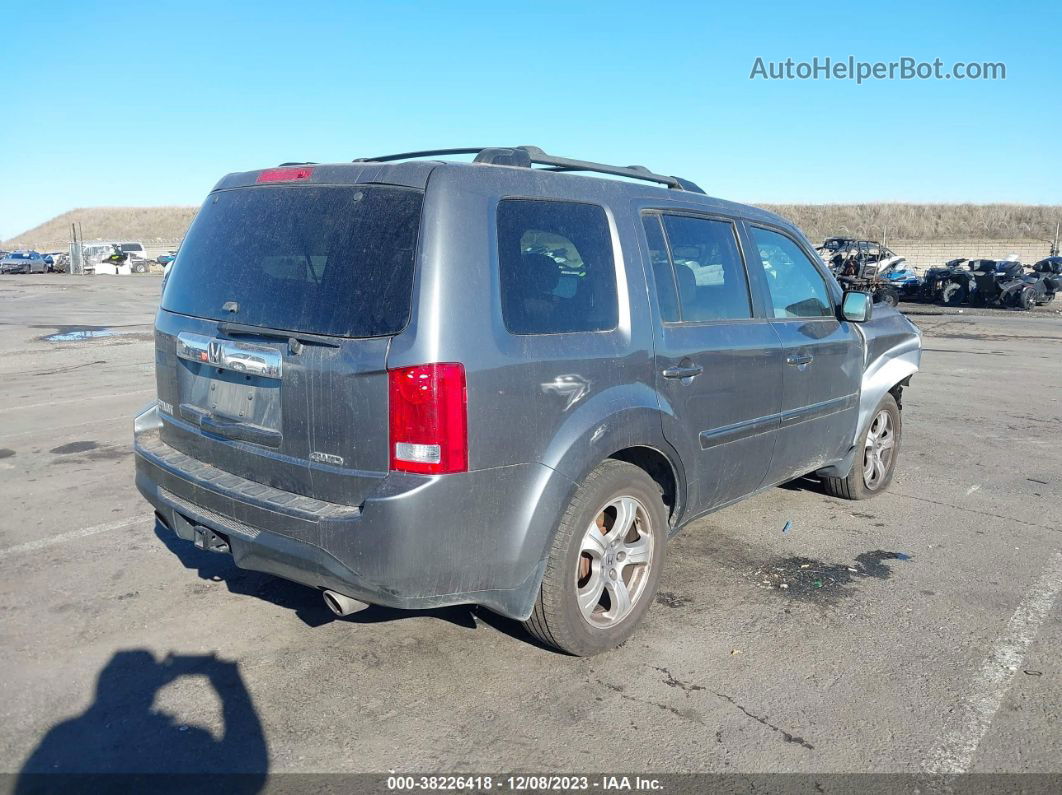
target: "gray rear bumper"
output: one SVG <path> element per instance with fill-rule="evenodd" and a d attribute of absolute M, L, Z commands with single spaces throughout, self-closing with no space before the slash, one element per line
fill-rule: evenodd
<path fill-rule="evenodd" d="M 237 567 L 270 573 L 312 587 L 330 589 L 370 603 L 408 609 L 475 603 L 517 620 L 529 617 L 543 572 L 547 544 L 575 485 L 570 480 L 542 464 L 527 464 L 434 477 L 390 473 L 371 497 L 358 507 L 328 503 L 265 486 L 204 464 L 165 444 L 154 429 L 138 433 L 135 441 L 136 487 L 154 507 L 162 523 L 184 540 L 193 540 L 197 524 L 227 537 Z"/>

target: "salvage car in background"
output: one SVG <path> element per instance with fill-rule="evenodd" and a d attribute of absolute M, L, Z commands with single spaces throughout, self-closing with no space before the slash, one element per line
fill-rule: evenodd
<path fill-rule="evenodd" d="M 919 299 L 923 288 L 923 278 L 917 274 L 915 270 L 909 266 L 904 258 L 899 257 L 879 273 L 879 277 L 893 287 L 896 291 L 900 300 L 915 301 Z"/>
<path fill-rule="evenodd" d="M 969 270 L 959 269 L 947 277 L 941 292 L 941 302 L 949 306 L 958 306 L 965 303 L 979 307 L 992 306 L 1017 308 L 1028 310 L 1038 303 L 1047 303 L 1044 277 L 1026 273 L 1023 264 L 1015 259 L 997 260 L 983 258 L 969 261 Z"/>
<path fill-rule="evenodd" d="M 109 242 L 97 242 L 86 243 L 81 245 L 81 254 L 83 261 L 83 272 L 87 275 L 91 275 L 95 273 L 98 266 L 114 253 L 114 244 Z M 108 272 L 114 274 L 113 266 Z M 105 266 L 101 271 L 107 270 Z"/>
<path fill-rule="evenodd" d="M 4 256 L 0 261 L 0 274 L 20 274 L 45 273 L 49 271 L 49 267 L 43 255 L 35 251 L 15 251 Z"/>
<path fill-rule="evenodd" d="M 1062 256 L 1051 256 L 1038 262 L 1033 265 L 1031 277 L 1040 282 L 1040 288 L 1036 303 L 1040 305 L 1047 304 L 1054 300 L 1057 294 L 1062 291 Z"/>
<path fill-rule="evenodd" d="M 141 242 L 119 242 L 115 244 L 121 252 L 127 255 L 129 268 L 132 273 L 147 273 L 150 269 L 148 260 L 145 253 L 145 248 Z"/>
<path fill-rule="evenodd" d="M 935 303 L 942 300 L 944 288 L 950 283 L 955 276 L 970 272 L 967 266 L 969 260 L 965 258 L 958 258 L 947 261 L 942 267 L 932 268 L 925 271 L 919 294 L 919 300 L 930 303 Z"/>
<path fill-rule="evenodd" d="M 895 252 L 880 243 L 875 241 L 844 237 L 831 237 L 825 239 L 824 243 L 815 249 L 828 264 L 834 267 L 839 267 L 845 259 L 855 255 L 862 263 L 873 262 L 881 262 L 897 258 Z"/>
<path fill-rule="evenodd" d="M 837 237 L 828 238 L 816 251 L 845 288 L 870 293 L 875 303 L 882 302 L 894 307 L 898 305 L 901 295 L 900 284 L 895 280 L 885 278 L 885 274 L 904 266 L 905 259 L 876 241 Z"/>

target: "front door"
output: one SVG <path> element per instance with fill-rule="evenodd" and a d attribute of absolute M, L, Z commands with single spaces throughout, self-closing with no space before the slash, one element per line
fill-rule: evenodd
<path fill-rule="evenodd" d="M 839 320 L 835 299 L 820 267 L 794 238 L 780 230 L 750 224 L 749 235 L 754 250 L 752 258 L 766 283 L 771 323 L 782 342 L 784 357 L 780 428 L 767 483 L 781 482 L 810 472 L 842 457 L 850 449 L 856 428 L 863 367 L 863 342 L 852 323 Z"/>
<path fill-rule="evenodd" d="M 666 399 L 664 436 L 678 450 L 687 467 L 689 515 L 695 515 L 755 491 L 763 481 L 773 454 L 781 402 L 782 348 L 769 319 L 755 313 L 742 248 L 734 221 L 691 214 L 651 212 L 643 214 L 657 301 L 656 375 L 658 392 Z"/>

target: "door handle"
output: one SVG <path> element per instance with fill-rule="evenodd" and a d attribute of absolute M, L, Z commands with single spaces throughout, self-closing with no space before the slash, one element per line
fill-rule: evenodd
<path fill-rule="evenodd" d="M 809 354 L 793 354 L 788 356 L 786 360 L 787 364 L 792 365 L 800 366 L 808 364 L 812 362 L 814 357 Z"/>
<path fill-rule="evenodd" d="M 691 365 L 689 366 L 676 366 L 667 368 L 662 371 L 662 375 L 666 378 L 675 379 L 691 378 L 703 373 L 703 367 L 698 365 Z"/>

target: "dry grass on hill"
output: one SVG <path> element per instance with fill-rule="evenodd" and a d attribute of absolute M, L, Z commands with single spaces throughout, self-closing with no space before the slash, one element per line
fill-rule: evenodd
<path fill-rule="evenodd" d="M 783 216 L 795 223 L 815 242 L 834 235 L 879 240 L 886 235 L 889 239 L 942 240 L 961 238 L 984 239 L 1054 239 L 1057 225 L 1062 219 L 1062 206 L 1005 204 L 927 204 L 879 203 L 875 204 L 774 205 L 764 204 L 759 206 Z"/>
<path fill-rule="evenodd" d="M 815 243 L 829 235 L 842 235 L 863 238 L 942 240 L 961 238 L 986 239 L 1053 239 L 1058 221 L 1062 220 L 1062 206 L 1002 204 L 880 204 L 759 205 L 794 221 Z M 80 222 L 85 239 L 139 240 L 149 247 L 174 246 L 182 239 L 198 208 L 191 207 L 96 207 L 69 211 L 4 243 L 5 248 L 17 245 L 47 250 L 65 247 L 71 238 L 71 223 Z"/>
<path fill-rule="evenodd" d="M 3 243 L 5 248 L 17 244 L 27 248 L 44 249 L 65 249 L 71 239 L 71 224 L 80 223 L 84 240 L 122 240 L 139 241 L 150 247 L 175 245 L 182 239 L 198 208 L 194 207 L 97 207 L 71 210 Z"/>

